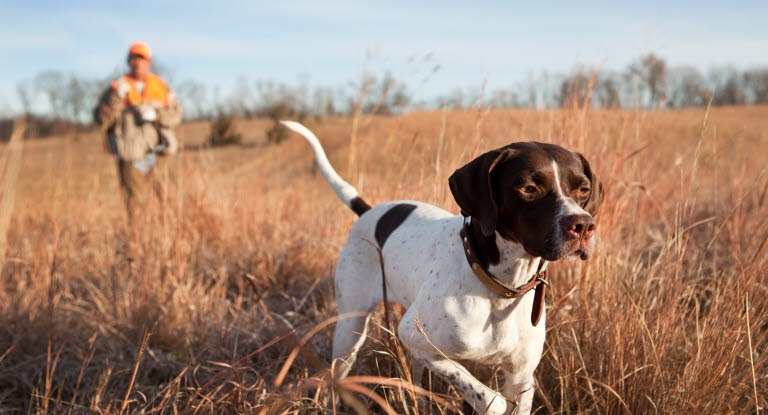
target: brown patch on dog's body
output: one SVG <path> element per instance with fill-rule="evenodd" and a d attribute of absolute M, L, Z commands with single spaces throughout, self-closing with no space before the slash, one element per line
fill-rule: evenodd
<path fill-rule="evenodd" d="M 349 206 L 353 211 L 355 213 L 360 216 L 366 212 L 371 209 L 371 206 L 366 203 L 363 199 L 358 196 L 352 199 Z"/>
<path fill-rule="evenodd" d="M 376 225 L 375 232 L 375 238 L 380 248 L 383 248 L 384 244 L 389 236 L 397 229 L 416 208 L 418 206 L 407 203 L 401 203 L 392 207 L 380 217 Z"/>

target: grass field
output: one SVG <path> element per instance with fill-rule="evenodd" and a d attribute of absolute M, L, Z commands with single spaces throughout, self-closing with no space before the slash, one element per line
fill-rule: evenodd
<path fill-rule="evenodd" d="M 276 147 L 265 145 L 266 120 L 241 121 L 243 147 L 202 148 L 207 124 L 185 124 L 179 133 L 188 148 L 156 172 L 158 185 L 151 206 L 135 228 L 127 226 L 114 163 L 95 135 L 27 141 L 21 150 L 0 146 L 0 172 L 7 178 L 20 160 L 18 180 L 4 180 L 0 219 L 7 218 L 7 242 L 0 275 L 0 413 L 333 413 L 327 370 L 333 325 L 318 326 L 336 314 L 331 284 L 334 261 L 356 216 L 340 203 L 317 172 L 308 145 L 296 135 Z M 582 109 L 427 112 L 388 118 L 363 118 L 354 132 L 350 118 L 306 122 L 322 141 L 334 166 L 371 204 L 405 198 L 425 201 L 458 213 L 446 183 L 453 170 L 485 151 L 515 141 L 535 140 L 556 143 L 584 153 L 606 186 L 606 199 L 599 217 L 601 243 L 591 261 L 551 264 L 545 351 L 537 374 L 536 413 L 728 413 L 751 414 L 768 404 L 768 247 L 768 173 L 768 107 L 728 107 L 664 112 L 595 111 Z M 374 412 L 383 412 L 382 401 L 398 413 L 414 413 L 416 394 L 393 379 L 408 379 L 406 358 L 386 330 L 374 330 L 353 373 L 357 377 L 337 388 Z M 453 389 L 433 377 L 427 388 L 443 397 L 440 403 L 420 405 L 435 414 L 461 403 Z M 496 368 L 476 370 L 480 379 L 495 387 L 504 381 Z M 299 342 L 314 328 L 318 328 L 294 361 Z M 375 390 L 379 403 L 368 397 L 364 390 Z"/>

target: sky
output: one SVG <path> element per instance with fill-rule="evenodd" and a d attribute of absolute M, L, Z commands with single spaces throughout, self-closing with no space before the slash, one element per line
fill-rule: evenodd
<path fill-rule="evenodd" d="M 768 1 L 655 1 L 635 2 L 390 1 L 386 2 L 318 1 L 196 1 L 174 2 L 137 0 L 129 2 L 31 1 L 0 1 L 0 113 L 20 110 L 14 86 L 48 69 L 98 79 L 124 68 L 127 48 L 136 41 L 148 42 L 157 61 L 171 69 L 174 83 L 193 79 L 229 92 L 239 78 L 337 87 L 359 77 L 364 70 L 380 75 L 388 69 L 422 99 L 447 94 L 456 89 L 479 85 L 485 80 L 489 89 L 505 88 L 541 72 L 567 73 L 576 65 L 595 65 L 607 70 L 622 69 L 640 54 L 654 52 L 667 59 L 670 66 L 692 66 L 704 71 L 713 66 L 731 65 L 741 69 L 768 65 Z M 441 68 L 424 81 L 435 65 Z"/>

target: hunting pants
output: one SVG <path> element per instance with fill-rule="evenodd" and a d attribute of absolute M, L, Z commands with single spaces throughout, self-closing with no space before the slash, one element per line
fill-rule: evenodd
<path fill-rule="evenodd" d="M 148 201 L 151 199 L 157 184 L 155 176 L 162 168 L 164 157 L 159 157 L 156 164 L 147 174 L 143 174 L 140 170 L 135 167 L 131 161 L 126 161 L 118 158 L 117 164 L 119 180 L 122 194 L 125 202 L 129 220 L 134 223 L 143 215 L 146 213 Z"/>

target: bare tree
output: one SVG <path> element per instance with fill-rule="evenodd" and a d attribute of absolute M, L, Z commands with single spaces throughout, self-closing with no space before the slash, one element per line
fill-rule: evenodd
<path fill-rule="evenodd" d="M 519 106 L 519 105 L 516 93 L 512 91 L 503 89 L 497 89 L 492 92 L 488 101 L 487 105 L 491 107 L 500 109 L 507 108 L 515 108 Z"/>
<path fill-rule="evenodd" d="M 630 66 L 630 73 L 639 77 L 647 89 L 650 98 L 649 107 L 658 109 L 662 109 L 666 106 L 667 100 L 666 82 L 667 72 L 666 60 L 652 53 L 650 53 L 640 57 L 637 62 Z"/>
<path fill-rule="evenodd" d="M 237 80 L 232 92 L 228 99 L 229 105 L 229 113 L 233 115 L 248 118 L 255 114 L 256 110 L 256 106 L 253 93 L 249 82 L 245 77 L 241 76 Z"/>
<path fill-rule="evenodd" d="M 86 107 L 86 100 L 87 96 L 86 87 L 86 82 L 79 79 L 72 75 L 67 83 L 65 88 L 62 92 L 62 106 L 69 110 L 68 113 L 74 121 L 82 121 L 81 118 L 83 111 Z"/>
<path fill-rule="evenodd" d="M 387 72 L 381 80 L 376 82 L 374 77 L 374 84 L 370 89 L 363 108 L 363 112 L 370 114 L 391 115 L 398 114 L 407 105 L 410 100 L 405 85 L 397 81 L 391 73 Z"/>
<path fill-rule="evenodd" d="M 708 98 L 711 93 L 704 78 L 698 70 L 692 67 L 681 67 L 669 71 L 668 89 L 670 92 L 670 105 L 677 108 L 707 105 Z"/>
<path fill-rule="evenodd" d="M 583 72 L 580 71 L 573 74 L 561 82 L 558 102 L 562 108 L 571 105 L 581 106 L 590 104 L 589 103 L 593 81 L 593 77 Z"/>
<path fill-rule="evenodd" d="M 754 104 L 768 104 L 768 69 L 763 68 L 761 69 L 753 69 L 744 73 L 744 86 L 750 96 L 750 102 Z"/>
<path fill-rule="evenodd" d="M 328 116 L 332 116 L 336 114 L 336 110 L 334 103 L 333 89 L 326 87 L 316 87 L 312 95 L 312 111 L 316 117 Z"/>
<path fill-rule="evenodd" d="M 620 108 L 621 104 L 619 87 L 616 80 L 612 77 L 607 76 L 605 77 L 599 77 L 596 81 L 595 91 L 596 103 L 603 108 Z"/>
<path fill-rule="evenodd" d="M 30 115 L 32 111 L 31 105 L 32 105 L 33 96 L 34 92 L 28 82 L 24 81 L 16 84 L 16 92 L 18 97 L 21 104 L 24 115 Z"/>
<path fill-rule="evenodd" d="M 223 96 L 219 85 L 208 87 L 201 82 L 189 81 L 180 84 L 175 90 L 185 108 L 185 118 L 214 117 L 216 113 L 227 117 L 242 116 L 265 116 L 273 118 L 313 116 L 379 114 L 396 115 L 414 108 L 446 108 L 459 109 L 477 105 L 505 108 L 525 106 L 538 109 L 575 104 L 606 108 L 663 108 L 668 105 L 675 108 L 706 105 L 711 98 L 714 105 L 768 104 L 768 68 L 754 68 L 746 71 L 728 67 L 713 68 L 705 78 L 697 69 L 690 67 L 669 69 L 664 58 L 651 53 L 639 57 L 621 72 L 598 73 L 593 69 L 581 67 L 568 76 L 543 72 L 529 74 L 526 80 L 508 89 L 499 89 L 487 94 L 484 87 L 458 88 L 440 98 L 413 104 L 412 99 L 413 91 L 389 72 L 380 77 L 365 71 L 358 80 L 334 87 L 317 86 L 310 89 L 304 79 L 297 85 L 260 81 L 254 82 L 240 76 L 230 94 Z M 17 83 L 15 89 L 22 111 L 27 114 L 39 109 L 38 101 L 42 98 L 49 108 L 47 116 L 56 119 L 66 118 L 78 122 L 83 122 L 84 111 L 94 103 L 107 84 L 105 80 L 90 80 L 74 74 L 66 76 L 54 69 L 40 73 L 30 80 Z M 173 79 L 173 72 L 161 62 L 154 61 L 153 70 L 168 79 Z M 438 70 L 436 65 L 429 74 Z"/>
<path fill-rule="evenodd" d="M 176 90 L 175 90 L 181 105 L 183 105 L 185 109 L 184 114 L 186 119 L 198 119 L 205 118 L 207 109 L 205 105 L 208 101 L 206 88 L 204 84 L 194 81 L 187 81 L 180 84 Z"/>
<path fill-rule="evenodd" d="M 461 109 L 465 107 L 465 101 L 466 99 L 464 91 L 460 88 L 457 88 L 450 93 L 447 97 L 439 98 L 438 101 L 438 107 L 444 104 L 448 109 Z"/>
<path fill-rule="evenodd" d="M 163 79 L 168 86 L 175 84 L 176 76 L 176 71 L 169 65 L 163 60 L 158 58 L 156 55 L 152 59 L 151 71 L 155 74 Z"/>
<path fill-rule="evenodd" d="M 727 67 L 723 68 L 716 68 L 711 71 L 710 78 L 714 86 L 713 105 L 743 105 L 747 103 L 747 97 L 744 90 L 744 85 L 742 81 L 742 76 L 733 67 Z"/>
<path fill-rule="evenodd" d="M 46 71 L 39 74 L 35 77 L 35 87 L 36 91 L 42 93 L 47 97 L 51 114 L 55 118 L 60 118 L 63 114 L 63 99 L 65 84 L 64 77 L 60 72 L 54 71 Z"/>

